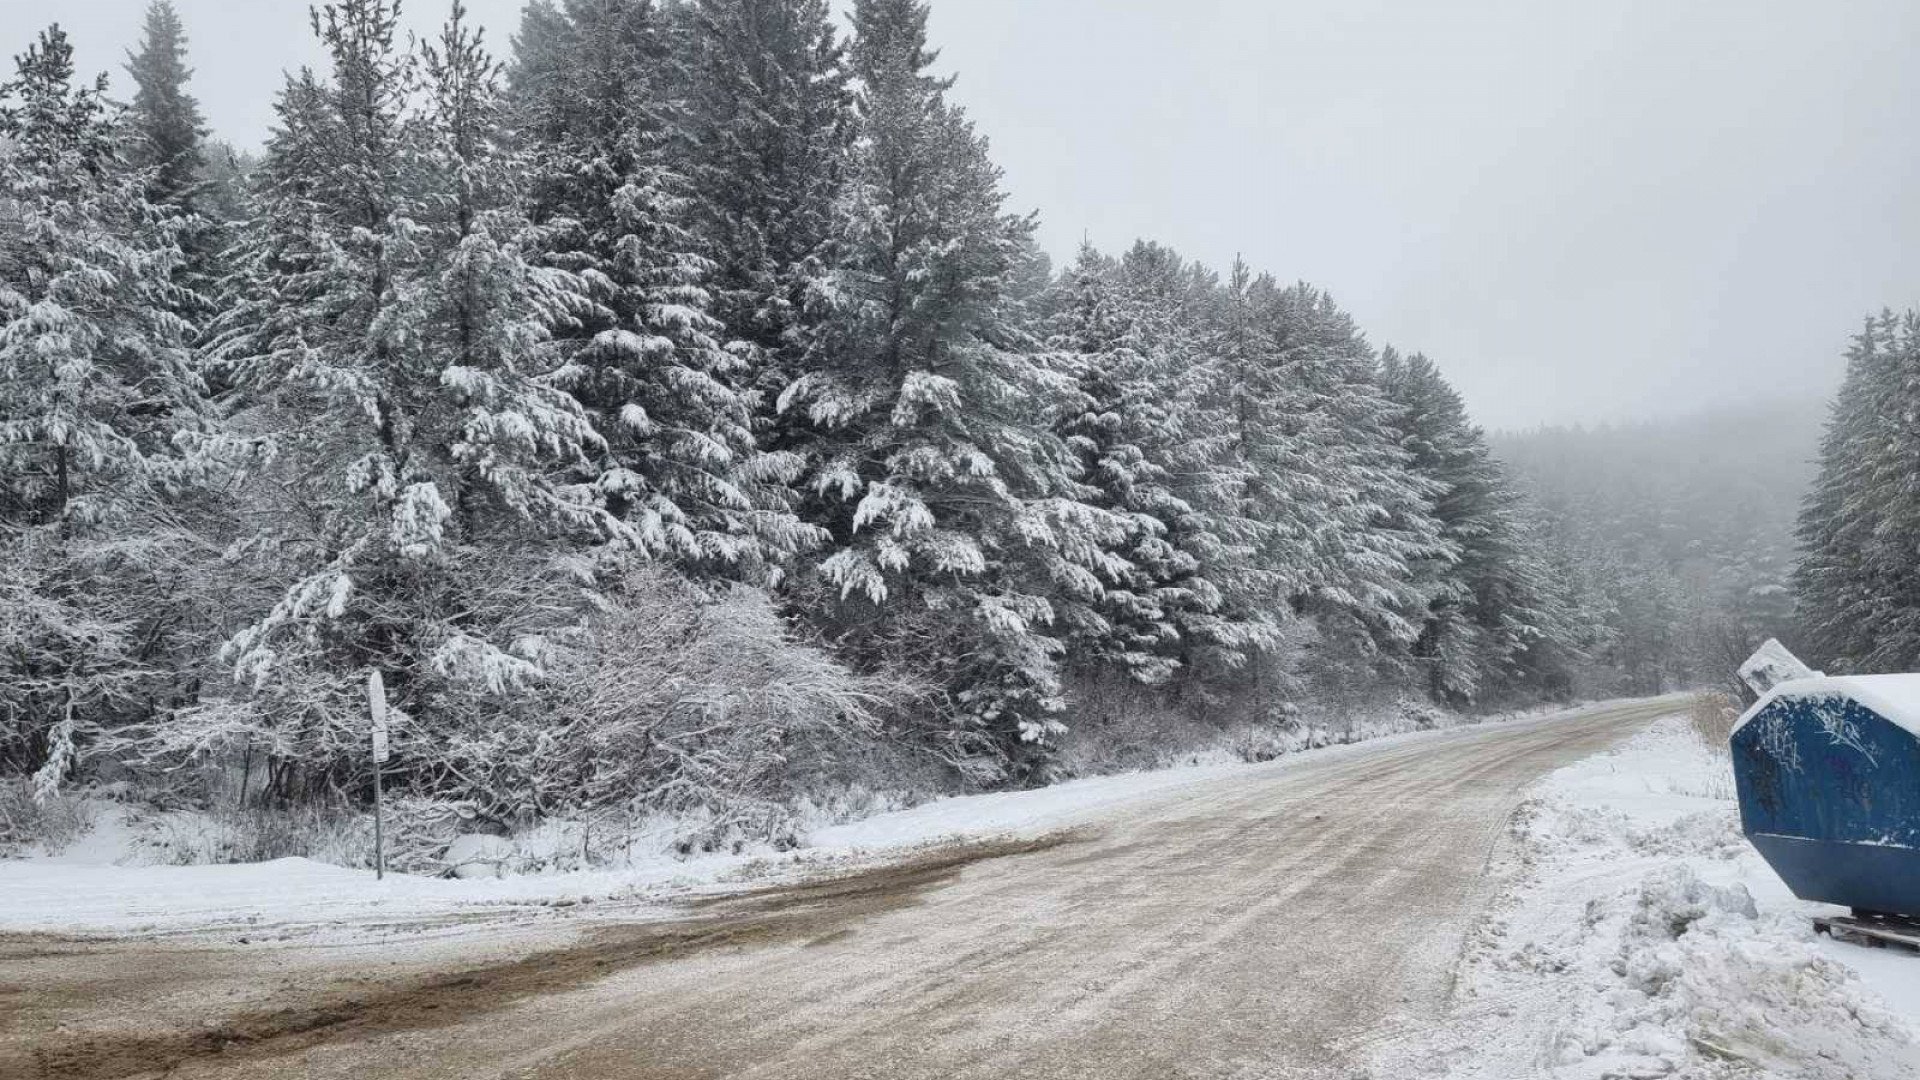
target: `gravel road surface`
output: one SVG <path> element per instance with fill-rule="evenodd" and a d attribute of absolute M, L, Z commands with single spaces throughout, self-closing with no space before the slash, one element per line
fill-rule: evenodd
<path fill-rule="evenodd" d="M 127 1077 L 466 1080 L 1010 1080 L 1265 1080 L 1364 1077 L 1369 1047 L 1445 1021 L 1456 956 L 1499 884 L 1493 867 L 1524 789 L 1553 769 L 1606 749 L 1680 706 L 1667 701 L 1614 705 L 1546 719 L 1472 728 L 1248 769 L 1241 779 L 1151 796 L 1065 835 L 934 852 L 882 870 L 705 904 L 681 923 L 628 926 L 600 922 L 568 941 L 425 951 L 405 963 L 376 964 L 364 949 L 244 951 L 224 947 L 17 938 L 0 942 L 0 1075 L 89 1080 Z"/>

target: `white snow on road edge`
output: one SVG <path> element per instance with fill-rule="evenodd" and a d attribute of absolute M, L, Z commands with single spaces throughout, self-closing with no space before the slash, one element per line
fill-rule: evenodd
<path fill-rule="evenodd" d="M 804 851 L 778 856 L 768 854 L 642 859 L 619 870 L 467 881 L 393 875 L 376 882 L 372 874 L 299 858 L 244 865 L 119 866 L 128 845 L 109 820 L 94 834 L 60 856 L 0 861 L 0 933 L 127 935 L 186 933 L 240 933 L 261 937 L 357 936 L 411 923 L 479 914 L 541 918 L 561 907 L 571 912 L 590 905 L 626 918 L 670 914 L 663 903 L 679 895 L 725 891 L 820 869 L 881 861 L 918 847 L 959 840 L 1038 835 L 1087 823 L 1120 806 L 1353 754 L 1475 730 L 1471 727 L 1404 734 L 1295 754 L 1264 764 L 1206 764 L 1074 781 L 1036 790 L 946 799 L 817 831 Z M 1574 717 L 1605 706 L 1589 706 L 1557 714 L 1514 718 L 1514 722 L 1545 722 Z"/>
<path fill-rule="evenodd" d="M 1811 1080 L 1896 1080 L 1920 1076 L 1920 956 L 1874 951 L 1815 937 L 1810 916 L 1829 909 L 1797 901 L 1741 836 L 1729 760 L 1709 750 L 1683 716 L 1662 720 L 1620 749 L 1560 770 L 1541 785 L 1516 819 L 1516 880 L 1462 958 L 1454 1022 L 1437 1031 L 1411 1032 L 1379 1052 L 1373 1076 L 1465 1080 L 1657 1078 L 1805 1077 Z"/>

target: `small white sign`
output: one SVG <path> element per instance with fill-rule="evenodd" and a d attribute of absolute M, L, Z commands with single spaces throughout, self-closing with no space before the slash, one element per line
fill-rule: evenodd
<path fill-rule="evenodd" d="M 385 764 L 389 757 L 388 722 L 388 710 L 383 679 L 379 671 L 372 671 L 369 677 L 369 697 L 372 723 L 371 727 L 373 754 L 375 764 Z"/>

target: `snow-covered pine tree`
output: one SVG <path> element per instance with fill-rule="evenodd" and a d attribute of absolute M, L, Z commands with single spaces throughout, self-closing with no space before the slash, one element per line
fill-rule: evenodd
<path fill-rule="evenodd" d="M 185 28 L 170 0 L 153 0 L 147 8 L 141 45 L 129 55 L 126 67 L 136 90 L 125 117 L 129 159 L 147 171 L 149 201 L 180 218 L 180 242 L 186 256 L 176 279 L 191 292 L 196 305 L 179 313 L 199 323 L 208 322 L 225 300 L 219 285 L 225 273 L 221 255 L 235 240 L 229 226 L 242 215 L 235 204 L 236 191 L 215 181 L 221 173 L 208 169 L 214 163 L 205 145 L 206 129 L 199 103 L 188 89 L 192 71 L 187 64 Z"/>
<path fill-rule="evenodd" d="M 1590 550 L 1583 550 L 1578 539 L 1568 533 L 1566 521 L 1559 519 L 1530 492 L 1523 524 L 1546 569 L 1556 602 L 1547 608 L 1558 615 L 1559 632 L 1551 632 L 1526 655 L 1527 678 L 1547 694 L 1565 696 L 1577 686 L 1599 687 L 1597 666 L 1617 645 L 1616 628 L 1620 622 L 1619 605 Z"/>
<path fill-rule="evenodd" d="M 1075 393 L 1062 407 L 1055 429 L 1078 458 L 1088 501 L 1127 523 L 1116 554 L 1128 569 L 1106 588 L 1096 610 L 1100 618 L 1066 627 L 1075 663 L 1114 666 L 1146 684 L 1164 684 L 1176 670 L 1180 633 L 1172 610 L 1188 601 L 1179 584 L 1197 574 L 1197 560 L 1167 542 L 1172 523 L 1191 514 L 1193 509 L 1172 491 L 1167 461 L 1181 438 L 1168 394 L 1173 381 L 1159 364 L 1165 358 L 1143 337 L 1120 292 L 1115 264 L 1087 245 L 1056 287 L 1048 343 L 1074 378 Z"/>
<path fill-rule="evenodd" d="M 275 448 L 245 494 L 249 537 L 237 546 L 239 567 L 259 581 L 257 609 L 225 648 L 238 684 L 230 698 L 210 702 L 160 732 L 156 744 L 167 752 L 209 752 L 247 739 L 274 759 L 278 796 L 300 795 L 303 785 L 349 782 L 364 760 L 366 672 L 383 671 L 396 706 L 415 720 L 416 748 L 457 739 L 543 679 L 544 634 L 571 621 L 579 584 L 565 581 L 567 545 L 622 537 L 589 485 L 563 483 L 604 446 L 566 386 L 575 374 L 553 336 L 591 305 L 576 275 L 538 263 L 545 235 L 520 210 L 525 164 L 506 156 L 492 67 L 458 8 L 438 42 L 411 54 L 398 48 L 394 0 L 340 0 L 315 11 L 314 28 L 331 56 L 330 73 L 292 76 L 279 102 L 280 121 L 262 166 L 237 307 L 221 320 L 214 353 L 234 389 L 235 425 Z"/>
<path fill-rule="evenodd" d="M 1486 693 L 1512 689 L 1525 675 L 1539 671 L 1535 650 L 1569 650 L 1564 605 L 1529 525 L 1521 499 L 1491 451 L 1483 431 L 1468 417 L 1463 399 L 1424 355 L 1404 357 L 1389 347 L 1381 357 L 1381 386 L 1398 409 L 1393 421 L 1414 474 L 1428 482 L 1446 553 L 1412 563 L 1426 607 L 1412 656 L 1427 669 L 1429 690 L 1437 701 L 1469 705 Z"/>
<path fill-rule="evenodd" d="M 184 297 L 172 280 L 182 260 L 176 221 L 156 211 L 143 196 L 149 176 L 122 160 L 123 133 L 104 97 L 105 82 L 75 84 L 72 45 L 56 26 L 16 61 L 16 76 L 0 86 L 0 568 L 0 770 L 35 770 L 39 792 L 51 792 L 98 732 L 152 705 L 167 692 L 168 674 L 153 669 L 168 627 L 150 571 L 164 553 L 131 522 L 191 472 L 174 443 L 202 425 L 202 392 L 186 345 L 194 330 L 174 314 Z"/>
<path fill-rule="evenodd" d="M 464 533 L 481 536 L 502 521 L 542 522 L 553 536 L 632 540 L 585 486 L 564 484 L 555 477 L 606 445 L 567 386 L 580 375 L 554 337 L 592 311 L 587 284 L 576 274 L 542 266 L 552 231 L 529 220 L 525 195 L 533 165 L 528 154 L 508 149 L 498 66 L 466 19 L 465 5 L 457 0 L 438 40 L 421 46 L 417 59 L 426 90 L 424 111 L 409 125 L 408 218 L 422 231 L 421 258 L 398 298 L 417 312 L 418 349 L 440 392 L 451 399 L 455 437 L 446 447 L 458 474 L 444 482 Z"/>
<path fill-rule="evenodd" d="M 1258 510 L 1242 497 L 1251 476 L 1232 413 L 1231 379 L 1221 373 L 1236 353 L 1216 353 L 1219 280 L 1214 274 L 1160 245 L 1140 241 L 1120 261 L 1117 271 L 1134 321 L 1133 332 L 1164 358 L 1156 365 L 1165 377 L 1159 392 L 1180 428 L 1180 438 L 1168 457 L 1169 488 L 1190 510 L 1172 521 L 1167 542 L 1197 560 L 1197 573 L 1183 584 L 1192 592 L 1191 603 L 1176 607 L 1183 671 L 1204 683 L 1245 667 L 1254 656 L 1281 648 L 1292 612 L 1286 602 L 1285 576 L 1257 558 L 1266 523 L 1247 514 Z"/>
<path fill-rule="evenodd" d="M 1414 562 L 1415 583 L 1425 599 L 1418 638 L 1412 645 L 1413 658 L 1425 668 L 1429 692 L 1438 701 L 1466 705 L 1477 699 L 1489 674 L 1489 660 L 1499 664 L 1480 614 L 1497 615 L 1483 610 L 1475 585 L 1493 566 L 1500 529 L 1501 477 L 1481 432 L 1467 419 L 1464 403 L 1425 356 L 1417 354 L 1404 358 L 1388 347 L 1381 357 L 1382 387 L 1399 410 L 1393 420 L 1414 472 L 1429 482 L 1434 493 L 1432 509 L 1450 549 L 1439 557 Z"/>
<path fill-rule="evenodd" d="M 185 210 L 192 208 L 201 183 L 206 125 L 198 102 L 187 88 L 192 72 L 187 63 L 185 27 L 170 0 L 152 0 L 146 11 L 140 49 L 129 54 L 127 69 L 136 89 L 125 121 L 133 140 L 128 156 L 134 163 L 150 170 L 149 199 L 155 203 Z"/>
<path fill-rule="evenodd" d="M 1457 558 L 1430 510 L 1436 487 L 1413 472 L 1392 423 L 1395 408 L 1380 388 L 1377 358 L 1350 316 L 1319 289 L 1301 283 L 1284 289 L 1255 290 L 1261 319 L 1273 343 L 1281 396 L 1268 404 L 1274 420 L 1306 449 L 1312 479 L 1293 478 L 1313 508 L 1312 517 L 1296 524 L 1308 543 L 1311 583 L 1304 597 L 1312 607 L 1363 628 L 1371 641 L 1396 650 L 1416 638 L 1421 599 L 1411 585 L 1416 562 Z"/>
<path fill-rule="evenodd" d="M 1274 355 L 1275 346 L 1260 317 L 1261 297 L 1276 291 L 1270 279 L 1258 280 L 1243 262 L 1236 262 L 1229 277 L 1209 290 L 1203 325 L 1205 354 L 1210 358 L 1208 408 L 1227 438 L 1218 459 L 1234 479 L 1231 516 L 1245 526 L 1246 565 L 1255 573 L 1246 601 L 1277 610 L 1303 596 L 1313 585 L 1311 537 L 1319 524 L 1310 516 L 1324 499 L 1317 497 L 1309 444 L 1284 419 L 1280 406 L 1285 397 L 1285 383 Z"/>
<path fill-rule="evenodd" d="M 1875 525 L 1875 491 L 1872 448 L 1885 421 L 1878 410 L 1886 401 L 1895 361 L 1895 328 L 1890 313 L 1869 319 L 1849 351 L 1846 377 L 1833 406 L 1822 447 L 1820 473 L 1798 525 L 1802 552 L 1795 574 L 1796 601 L 1802 629 L 1817 661 L 1838 671 L 1866 671 L 1864 661 L 1874 648 L 1874 624 L 1882 608 L 1868 553 Z"/>
<path fill-rule="evenodd" d="M 716 299 L 714 310 L 733 341 L 749 347 L 755 386 L 771 403 L 797 377 L 821 321 L 831 314 L 836 207 L 844 192 L 853 122 L 849 74 L 827 0 L 695 0 L 687 6 L 687 44 L 683 75 L 688 103 L 681 160 L 691 186 L 691 222 L 703 254 L 715 265 L 709 282 Z M 778 423 L 770 434 L 775 445 L 792 441 Z"/>
<path fill-rule="evenodd" d="M 691 212 L 685 179 L 669 167 L 682 117 L 663 83 L 674 39 L 653 0 L 569 0 L 531 5 L 522 24 L 511 81 L 519 137 L 533 157 L 536 220 L 549 227 L 549 260 L 588 282 L 595 305 L 564 337 L 573 355 L 573 388 L 608 444 L 596 458 L 596 483 L 614 511 L 630 521 L 645 550 L 700 573 L 763 578 L 774 576 L 790 556 L 822 539 L 790 510 L 800 462 L 793 454 L 762 451 L 753 432 L 755 408 L 746 359 L 727 350 L 705 281 L 713 269 L 687 225 Z"/>
<path fill-rule="evenodd" d="M 1177 256 L 1161 265 L 1163 250 L 1141 245 L 1122 263 L 1087 247 L 1054 288 L 1049 343 L 1063 358 L 1076 383 L 1076 394 L 1061 407 L 1055 429 L 1079 457 L 1087 501 L 1126 522 L 1121 546 L 1113 552 L 1131 568 L 1108 586 L 1093 626 L 1072 628 L 1074 660 L 1112 664 L 1144 683 L 1159 685 L 1204 655 L 1205 666 L 1238 666 L 1243 649 L 1275 643 L 1267 618 L 1240 619 L 1227 609 L 1227 591 L 1213 575 L 1232 580 L 1237 552 L 1214 511 L 1230 486 L 1217 482 L 1232 471 L 1217 459 L 1223 443 L 1205 422 L 1205 364 L 1180 324 L 1179 300 L 1186 277 Z M 1160 269 L 1173 269 L 1172 285 L 1155 279 Z"/>
<path fill-rule="evenodd" d="M 1612 635 L 1612 667 L 1625 677 L 1624 691 L 1643 696 L 1668 692 L 1692 667 L 1683 649 L 1686 608 L 1685 588 L 1673 570 L 1659 561 L 1630 553 L 1630 560 L 1613 564 L 1608 587 L 1618 611 L 1618 622 Z"/>
<path fill-rule="evenodd" d="M 965 115 L 947 99 L 948 80 L 929 74 L 925 5 L 917 0 L 863 0 L 855 6 L 853 55 L 861 130 L 855 151 L 853 193 L 845 202 L 840 311 L 802 377 L 783 395 L 782 410 L 805 416 L 817 430 L 812 449 L 814 489 L 826 500 L 834 546 L 813 568 L 823 595 L 817 609 L 832 630 L 865 659 L 907 657 L 954 692 L 961 729 L 984 733 L 1008 753 L 1045 742 L 1061 731 L 1057 624 L 1063 606 L 1078 606 L 1089 618 L 1108 584 L 1131 570 L 1110 552 L 1126 523 L 1079 501 L 1073 454 L 1048 431 L 1050 410 L 1071 391 L 1070 381 L 1051 369 L 1015 321 L 1009 286 L 1030 267 L 1030 220 L 1005 214 L 997 169 Z"/>
<path fill-rule="evenodd" d="M 1427 505 L 1432 493 L 1409 470 L 1389 425 L 1392 410 L 1377 386 L 1373 355 L 1348 317 L 1317 291 L 1305 286 L 1286 288 L 1238 263 L 1229 278 L 1215 291 L 1208 316 L 1206 347 L 1213 360 L 1211 408 L 1226 435 L 1225 461 L 1238 479 L 1236 518 L 1248 527 L 1252 563 L 1270 605 L 1316 615 L 1324 631 L 1345 639 L 1341 648 L 1367 653 L 1410 643 L 1418 634 L 1408 618 L 1420 605 L 1411 583 L 1414 560 L 1445 555 Z"/>
<path fill-rule="evenodd" d="M 1911 538 L 1920 518 L 1920 490 L 1916 490 L 1913 462 L 1920 457 L 1920 313 L 1895 314 L 1889 311 L 1869 321 L 1849 352 L 1847 376 L 1835 402 L 1822 449 L 1820 475 L 1800 520 L 1801 557 L 1794 580 L 1802 627 L 1818 660 L 1836 670 L 1862 672 L 1911 670 L 1920 660 L 1920 573 L 1914 569 Z"/>

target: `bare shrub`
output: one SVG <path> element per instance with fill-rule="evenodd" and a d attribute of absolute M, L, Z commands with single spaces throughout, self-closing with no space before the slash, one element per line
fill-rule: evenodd
<path fill-rule="evenodd" d="M 1265 725 L 1243 724 L 1230 729 L 1220 745 L 1235 758 L 1249 764 L 1272 761 L 1310 747 L 1311 733 L 1301 730 L 1298 726 L 1288 727 Z"/>
<path fill-rule="evenodd" d="M 1388 734 L 1447 726 L 1453 718 L 1393 679 L 1376 672 L 1362 689 L 1325 690 L 1343 685 L 1340 673 L 1297 658 L 1283 662 L 1270 657 L 1254 660 L 1245 670 L 1211 680 L 1204 693 L 1183 682 L 1156 688 L 1110 674 L 1077 674 L 1070 683 L 1069 697 L 1075 704 L 1067 734 L 1062 741 L 1058 773 L 1069 776 L 1087 776 L 1163 767 L 1187 761 L 1228 759 L 1259 763 L 1308 749 L 1355 742 Z M 1288 670 L 1287 664 L 1311 670 L 1313 679 L 1298 678 Z M 1298 633 L 1297 640 L 1313 642 L 1319 639 Z"/>
<path fill-rule="evenodd" d="M 1692 728 L 1706 746 L 1718 753 L 1730 755 L 1730 742 L 1733 728 L 1741 713 L 1733 697 L 1721 691 L 1708 691 L 1696 695 L 1691 703 L 1690 714 Z"/>

